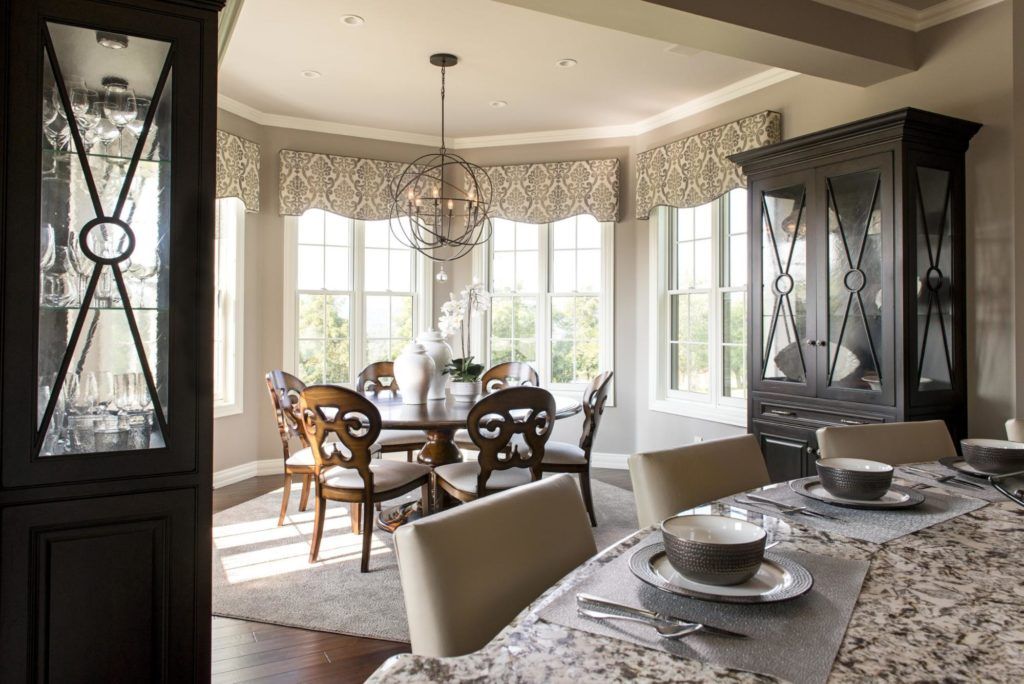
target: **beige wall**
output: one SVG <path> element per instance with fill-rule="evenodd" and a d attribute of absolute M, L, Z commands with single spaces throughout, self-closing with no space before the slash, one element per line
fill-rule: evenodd
<path fill-rule="evenodd" d="M 1014 143 L 1013 129 L 1012 6 L 1022 2 L 1003 3 L 922 32 L 923 66 L 917 71 L 865 89 L 803 75 L 635 138 L 465 150 L 464 157 L 481 164 L 551 161 L 615 156 L 621 160 L 622 220 L 615 226 L 615 344 L 616 406 L 608 412 L 595 450 L 616 453 L 653 449 L 738 433 L 739 428 L 648 411 L 647 406 L 648 290 L 648 221 L 634 221 L 634 154 L 651 147 L 767 108 L 782 112 L 785 139 L 909 105 L 984 123 L 967 156 L 968 210 L 968 328 L 970 432 L 977 435 L 999 436 L 1002 421 L 1014 413 L 1015 398 L 1024 391 L 1014 380 L 1014 358 L 1024 355 L 1014 344 L 1014 266 L 1024 264 L 1024 249 L 1014 241 Z M 282 364 L 281 340 L 283 219 L 277 214 L 277 153 L 284 148 L 407 161 L 425 150 L 416 146 L 275 128 L 262 128 L 222 110 L 218 126 L 262 144 L 262 211 L 247 220 L 245 414 L 215 421 L 215 471 L 256 459 L 277 458 L 280 449 L 263 386 L 263 373 Z M 456 264 L 447 287 L 435 287 L 435 308 L 450 289 L 461 288 L 472 275 L 469 258 Z M 558 427 L 557 438 L 570 439 L 578 434 L 578 420 Z M 1014 248 L 1023 253 L 1015 263 Z"/>

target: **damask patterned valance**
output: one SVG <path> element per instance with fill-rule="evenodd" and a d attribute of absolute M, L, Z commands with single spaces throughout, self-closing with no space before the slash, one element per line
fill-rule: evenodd
<path fill-rule="evenodd" d="M 384 220 L 390 217 L 392 184 L 408 163 L 394 162 L 288 150 L 281 150 L 280 155 L 280 214 L 298 216 L 310 209 L 320 209 L 357 220 Z"/>
<path fill-rule="evenodd" d="M 653 207 L 661 205 L 684 208 L 698 206 L 711 201 L 733 189 L 746 186 L 746 179 L 739 167 L 728 159 L 729 155 L 781 141 L 781 113 L 765 111 L 641 153 L 637 157 L 636 219 L 647 220 Z"/>
<path fill-rule="evenodd" d="M 491 181 L 491 217 L 531 223 L 548 223 L 581 214 L 591 214 L 600 221 L 614 222 L 618 220 L 619 193 L 618 160 L 614 159 L 493 166 L 485 167 Z"/>
<path fill-rule="evenodd" d="M 258 212 L 260 208 L 260 194 L 259 190 L 260 174 L 260 146 L 256 143 L 218 129 L 217 134 L 216 167 L 216 198 L 234 197 L 240 199 L 248 212 Z"/>

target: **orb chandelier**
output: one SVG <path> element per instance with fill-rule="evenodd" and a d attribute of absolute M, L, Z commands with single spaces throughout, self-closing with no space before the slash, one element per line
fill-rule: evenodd
<path fill-rule="evenodd" d="M 394 180 L 391 196 L 390 228 L 395 238 L 403 245 L 443 264 L 437 279 L 446 279 L 444 263 L 466 256 L 474 247 L 486 243 L 491 237 L 491 221 L 489 216 L 491 181 L 485 170 L 448 150 L 445 145 L 445 87 L 446 69 L 458 64 L 458 58 L 452 54 L 438 53 L 430 57 L 430 63 L 441 68 L 441 144 L 438 152 L 421 156 L 408 164 Z"/>

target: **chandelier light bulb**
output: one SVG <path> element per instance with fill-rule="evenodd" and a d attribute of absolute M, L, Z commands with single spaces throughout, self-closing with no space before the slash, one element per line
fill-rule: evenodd
<path fill-rule="evenodd" d="M 439 282 L 445 282 L 449 279 L 445 269 L 445 265 L 442 263 L 440 271 L 436 274 L 435 279 Z"/>

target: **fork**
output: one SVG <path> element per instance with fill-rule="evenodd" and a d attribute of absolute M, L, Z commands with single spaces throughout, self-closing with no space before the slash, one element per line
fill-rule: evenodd
<path fill-rule="evenodd" d="M 769 499 L 748 493 L 747 496 L 750 501 L 738 499 L 737 497 L 736 502 L 743 504 L 752 504 L 770 505 L 774 507 L 784 514 L 800 514 L 832 520 L 839 520 L 833 516 L 829 515 L 801 506 L 795 506 L 779 503 Z"/>
<path fill-rule="evenodd" d="M 640 617 L 608 613 L 577 606 L 578 613 L 587 617 L 602 620 L 614 619 L 630 621 L 654 627 L 662 638 L 671 639 L 678 639 L 704 629 L 704 625 L 697 623 L 688 624 L 661 622 Z"/>
<path fill-rule="evenodd" d="M 984 490 L 984 486 L 980 484 L 965 480 L 954 474 L 940 475 L 918 468 L 904 466 L 904 470 L 919 476 L 925 476 L 939 483 Z"/>

